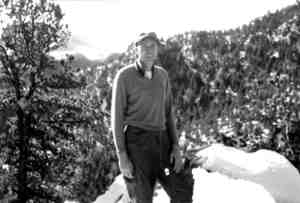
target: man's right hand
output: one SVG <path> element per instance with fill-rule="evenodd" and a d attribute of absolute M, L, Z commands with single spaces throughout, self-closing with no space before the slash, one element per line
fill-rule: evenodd
<path fill-rule="evenodd" d="M 134 178 L 133 173 L 133 167 L 132 163 L 129 158 L 127 154 L 128 153 L 120 153 L 119 158 L 119 164 L 120 170 L 124 177 L 125 177 L 129 179 L 130 179 Z"/>

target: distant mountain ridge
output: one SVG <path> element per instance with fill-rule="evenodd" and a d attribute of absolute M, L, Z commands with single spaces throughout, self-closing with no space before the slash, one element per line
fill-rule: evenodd
<path fill-rule="evenodd" d="M 274 12 L 270 12 L 263 16 L 253 19 L 249 24 L 245 24 L 238 27 L 222 31 L 221 30 L 207 31 L 203 30 L 193 31 L 188 31 L 184 33 L 175 34 L 175 35 L 165 40 L 166 41 L 173 39 L 180 38 L 185 35 L 194 35 L 201 32 L 210 33 L 217 33 L 225 35 L 231 35 L 240 36 L 246 33 L 251 34 L 259 32 L 269 32 L 276 29 L 280 25 L 289 20 L 294 16 L 300 13 L 299 3 L 288 6 L 282 9 L 278 10 Z M 131 53 L 113 53 L 103 59 L 92 60 L 87 57 L 82 53 L 78 52 L 79 53 L 74 54 L 75 60 L 77 64 L 75 65 L 81 65 L 84 67 L 89 66 L 93 66 L 101 64 L 109 63 L 111 61 L 115 59 L 119 59 L 123 55 L 131 55 Z M 128 47 L 127 52 L 132 52 L 132 43 Z"/>

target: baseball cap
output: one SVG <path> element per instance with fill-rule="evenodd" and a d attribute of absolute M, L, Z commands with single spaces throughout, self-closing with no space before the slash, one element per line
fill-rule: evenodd
<path fill-rule="evenodd" d="M 143 41 L 148 38 L 149 38 L 157 42 L 158 45 L 163 45 L 158 38 L 155 32 L 150 32 L 146 33 L 141 33 L 138 37 L 135 43 L 136 46 L 140 44 Z"/>

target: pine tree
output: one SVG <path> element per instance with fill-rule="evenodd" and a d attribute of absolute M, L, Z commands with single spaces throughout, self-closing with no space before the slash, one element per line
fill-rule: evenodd
<path fill-rule="evenodd" d="M 43 0 L 3 0 L 0 4 L 2 22 L 0 23 L 2 28 L 0 50 L 0 157 L 0 200 L 8 196 L 13 196 L 16 202 L 27 202 L 31 200 L 35 202 L 61 202 L 67 196 L 74 197 L 74 184 L 78 182 L 74 176 L 80 169 L 81 158 L 87 156 L 92 148 L 97 144 L 95 139 L 97 135 L 91 133 L 91 123 L 94 122 L 89 104 L 81 94 L 86 84 L 81 70 L 75 70 L 72 66 L 73 56 L 68 56 L 59 62 L 50 56 L 51 52 L 65 45 L 70 35 L 66 25 L 62 24 L 63 12 L 57 4 Z"/>

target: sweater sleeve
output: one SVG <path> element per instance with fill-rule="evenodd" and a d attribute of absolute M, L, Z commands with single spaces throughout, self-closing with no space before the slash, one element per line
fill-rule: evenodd
<path fill-rule="evenodd" d="M 173 109 L 173 98 L 171 88 L 171 84 L 169 79 L 168 77 L 167 84 L 167 88 L 166 92 L 167 96 L 166 103 L 166 126 L 168 134 L 171 140 L 173 148 L 175 145 L 177 148 L 178 144 L 178 141 L 176 129 L 174 112 Z"/>
<path fill-rule="evenodd" d="M 120 70 L 115 77 L 114 82 L 113 80 L 112 92 L 111 113 L 111 123 L 112 131 L 114 139 L 114 143 L 116 148 L 117 154 L 119 154 L 126 151 L 125 143 L 125 139 L 123 131 L 124 125 L 123 123 L 124 119 L 124 111 L 126 107 L 127 103 L 126 98 L 126 90 L 124 78 L 122 76 Z"/>

